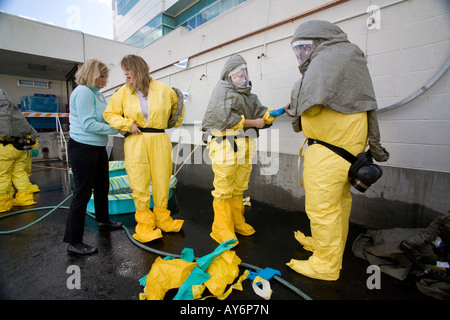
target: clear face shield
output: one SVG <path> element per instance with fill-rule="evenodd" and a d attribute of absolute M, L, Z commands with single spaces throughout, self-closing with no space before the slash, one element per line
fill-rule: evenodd
<path fill-rule="evenodd" d="M 249 85 L 249 81 L 247 65 L 243 64 L 233 70 L 229 75 L 229 77 L 232 82 L 235 86 L 243 88 L 248 86 Z"/>
<path fill-rule="evenodd" d="M 306 60 L 310 53 L 312 48 L 313 42 L 313 40 L 299 40 L 294 42 L 293 41 L 292 45 L 294 52 L 298 60 L 300 65 Z"/>

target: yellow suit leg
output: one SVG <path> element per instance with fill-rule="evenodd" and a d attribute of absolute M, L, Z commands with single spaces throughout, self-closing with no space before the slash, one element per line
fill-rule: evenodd
<path fill-rule="evenodd" d="M 234 196 L 230 200 L 231 207 L 234 227 L 235 232 L 245 236 L 249 236 L 255 233 L 255 231 L 253 227 L 247 223 L 244 217 L 245 209 L 243 201 L 243 196 L 242 195 L 238 196 Z"/>
<path fill-rule="evenodd" d="M 233 186 L 233 194 L 230 200 L 232 209 L 233 220 L 235 232 L 236 232 L 242 235 L 247 236 L 254 234 L 255 232 L 254 228 L 246 222 L 244 217 L 245 209 L 243 201 L 243 192 L 248 189 L 248 184 L 252 168 L 252 164 L 240 164 L 236 171 L 235 178 Z"/>
<path fill-rule="evenodd" d="M 351 186 L 350 181 L 344 185 L 343 191 L 340 202 L 342 211 L 341 217 L 342 235 L 342 243 L 340 249 L 341 249 L 339 255 L 342 257 L 343 255 L 347 240 L 348 233 L 349 229 L 349 220 L 351 212 L 352 201 L 352 197 L 350 192 Z M 341 257 L 340 264 L 340 269 L 342 269 L 342 259 Z"/>
<path fill-rule="evenodd" d="M 254 155 L 255 143 L 254 139 L 244 138 L 238 138 L 236 142 L 238 149 L 237 153 L 226 138 L 220 144 L 213 140 L 209 145 L 210 151 L 209 155 L 212 162 L 212 168 L 215 175 L 213 184 L 215 189 L 211 192 L 214 197 L 213 206 L 215 215 L 212 230 L 211 237 L 218 242 L 222 242 L 236 237 L 235 232 L 247 236 L 252 234 L 256 231 L 246 222 L 244 217 L 243 192 L 248 189 L 248 184 L 252 168 L 251 161 Z"/>
<path fill-rule="evenodd" d="M 152 179 L 152 188 L 153 200 L 155 205 L 153 210 L 156 220 L 157 227 L 166 232 L 179 232 L 185 220 L 173 220 L 167 207 L 170 193 L 170 182 L 172 170 L 172 146 L 168 135 L 159 133 L 149 135 L 147 144 L 148 156 L 150 160 L 150 167 Z"/>
<path fill-rule="evenodd" d="M 12 169 L 12 174 L 11 178 L 13 183 L 17 190 L 16 196 L 13 201 L 13 205 L 18 206 L 26 206 L 35 204 L 36 202 L 34 201 L 33 194 L 30 190 L 31 182 L 30 184 L 26 168 L 27 164 L 27 151 L 23 150 L 18 150 L 13 147 L 11 148 L 15 149 L 11 151 L 15 154 L 15 158 Z"/>
<path fill-rule="evenodd" d="M 29 179 L 31 175 L 32 161 L 32 151 L 27 151 L 26 168 L 26 172 Z M 30 192 L 35 193 L 40 192 L 40 191 L 39 187 L 35 184 L 32 184 L 30 180 L 30 185 L 29 190 Z M 33 149 L 35 149 L 34 147 L 33 145 Z"/>
<path fill-rule="evenodd" d="M 211 192 L 214 198 L 213 202 L 214 216 L 214 220 L 212 226 L 212 231 L 210 235 L 213 239 L 219 243 L 231 239 L 236 238 L 233 221 L 230 198 L 232 197 L 233 187 L 237 166 L 234 152 L 228 141 L 225 138 L 221 143 L 217 143 L 215 139 L 209 143 L 209 154 L 212 164 L 212 169 L 214 173 L 214 180 L 213 182 L 214 190 Z"/>
<path fill-rule="evenodd" d="M 149 189 L 151 177 L 150 172 L 150 167 L 143 139 L 143 135 L 131 135 L 126 138 L 124 148 L 126 169 L 129 180 L 136 209 L 135 218 L 137 223 L 133 237 L 135 240 L 142 242 L 147 242 L 162 237 L 161 229 L 155 229 L 156 226 L 154 214 L 150 209 L 150 193 Z"/>
<path fill-rule="evenodd" d="M 229 198 L 214 198 L 213 202 L 214 216 L 214 220 L 212 226 L 212 231 L 210 235 L 216 242 L 221 243 L 228 240 L 236 238 L 234 231 L 234 226 L 232 217 L 231 204 Z M 238 242 L 236 240 L 235 244 L 236 246 Z"/>
<path fill-rule="evenodd" d="M 231 203 L 235 232 L 245 236 L 253 235 L 255 232 L 254 228 L 246 222 L 244 217 L 245 209 L 243 201 L 243 192 L 248 189 L 248 185 L 252 169 L 252 160 L 256 146 L 255 139 L 249 138 L 240 138 L 237 142 L 239 149 L 237 153 L 237 168 L 235 174 Z"/>
<path fill-rule="evenodd" d="M 338 280 L 342 264 L 342 258 L 348 231 L 348 221 L 351 205 L 351 198 L 349 190 L 348 173 L 349 163 L 345 160 L 322 146 L 313 145 L 306 150 L 303 175 L 306 195 L 305 202 L 305 208 L 311 223 L 311 237 L 306 237 L 297 233 L 296 238 L 305 244 L 309 250 L 313 251 L 313 255 L 306 261 L 291 260 L 287 265 L 297 272 L 312 278 L 324 280 Z"/>
<path fill-rule="evenodd" d="M 236 166 L 235 164 L 219 164 L 212 161 L 212 168 L 215 175 L 213 183 L 215 189 L 211 192 L 214 197 L 213 203 L 214 215 L 214 219 L 210 236 L 219 243 L 231 239 L 236 238 L 234 231 L 231 203 L 230 201 Z"/>
<path fill-rule="evenodd" d="M 0 212 L 7 212 L 12 208 L 13 204 L 13 199 L 14 189 L 12 189 L 12 180 L 11 180 L 13 164 L 14 164 L 14 156 L 15 152 L 10 148 L 15 148 L 10 145 L 5 146 L 2 144 L 0 144 Z M 11 193 L 11 189 L 13 190 Z"/>

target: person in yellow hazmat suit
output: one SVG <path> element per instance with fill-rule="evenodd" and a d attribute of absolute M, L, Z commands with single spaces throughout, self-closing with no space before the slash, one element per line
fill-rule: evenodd
<path fill-rule="evenodd" d="M 110 99 L 103 115 L 105 120 L 113 127 L 130 133 L 125 139 L 124 147 L 125 161 L 125 166 L 129 179 L 136 210 L 135 217 L 137 224 L 133 237 L 140 242 L 147 242 L 162 237 L 161 230 L 167 232 L 179 232 L 183 224 L 184 220 L 173 220 L 170 212 L 167 208 L 169 197 L 172 168 L 172 146 L 169 136 L 165 133 L 165 129 L 179 126 L 182 122 L 184 117 L 184 105 L 181 91 L 151 78 L 149 74 L 149 67 L 143 58 L 135 55 L 127 55 L 120 62 L 126 78 L 126 84 L 116 91 Z M 150 183 L 152 183 L 152 190 L 154 203 L 153 212 L 150 208 Z"/>
<path fill-rule="evenodd" d="M 30 183 L 26 169 L 27 163 L 27 150 L 31 150 L 36 141 L 38 134 L 34 128 L 29 124 L 18 108 L 4 90 L 0 88 L 0 212 L 4 212 L 8 211 L 14 206 L 28 206 L 36 203 L 33 197 L 33 192 L 30 191 Z M 18 191 L 14 198 L 14 191 L 12 183 Z"/>
<path fill-rule="evenodd" d="M 246 61 L 239 55 L 233 55 L 227 60 L 221 73 L 220 79 L 212 93 L 202 123 L 202 130 L 207 134 L 203 135 L 208 141 L 207 145 L 214 175 L 213 205 L 214 219 L 210 236 L 219 243 L 223 242 L 236 237 L 235 232 L 245 236 L 255 234 L 254 228 L 245 221 L 244 215 L 243 192 L 247 190 L 252 168 L 252 161 L 255 151 L 255 147 L 259 129 L 269 127 L 276 118 L 270 115 L 271 110 L 263 106 L 256 95 L 250 92 L 252 88 L 249 79 Z"/>
<path fill-rule="evenodd" d="M 309 145 L 304 154 L 303 176 L 305 191 L 305 210 L 310 221 L 311 236 L 306 236 L 300 231 L 295 232 L 295 237 L 305 249 L 313 252 L 308 260 L 291 260 L 287 265 L 300 274 L 313 278 L 331 281 L 339 278 L 348 231 L 348 227 L 352 201 L 350 190 L 349 174 L 350 162 L 317 141 L 321 141 L 346 150 L 354 156 L 364 151 L 368 142 L 372 157 L 378 161 L 388 161 L 389 153 L 381 146 L 378 124 L 375 112 L 377 105 L 371 79 L 364 54 L 357 46 L 349 42 L 345 33 L 336 25 L 326 21 L 313 20 L 301 24 L 295 31 L 292 42 L 294 52 L 297 57 L 302 78 L 293 88 L 290 105 L 286 109 L 286 113 L 295 118 L 293 122 L 294 131 L 303 131 Z"/>

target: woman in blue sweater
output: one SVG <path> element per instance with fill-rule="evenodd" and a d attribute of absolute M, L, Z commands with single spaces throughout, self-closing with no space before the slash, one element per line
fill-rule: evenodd
<path fill-rule="evenodd" d="M 63 242 L 69 243 L 67 250 L 72 253 L 81 254 L 91 254 L 97 252 L 97 248 L 84 244 L 83 238 L 86 208 L 93 189 L 96 217 L 99 228 L 112 230 L 121 228 L 121 223 L 109 221 L 108 199 L 109 183 L 109 164 L 106 149 L 109 135 L 117 134 L 118 130 L 110 127 L 103 119 L 103 112 L 107 104 L 105 98 L 99 90 L 106 86 L 109 71 L 105 63 L 92 59 L 85 62 L 77 72 L 75 81 L 78 85 L 72 93 L 70 99 L 70 139 L 68 143 L 68 155 L 74 179 L 74 188 L 73 197 L 70 208 Z"/>

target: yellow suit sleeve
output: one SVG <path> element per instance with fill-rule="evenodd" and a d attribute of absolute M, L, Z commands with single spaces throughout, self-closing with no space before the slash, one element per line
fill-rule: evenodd
<path fill-rule="evenodd" d="M 274 117 L 270 115 L 270 112 L 274 110 L 273 108 L 271 109 L 270 109 L 264 114 L 263 118 L 266 125 L 269 125 L 273 123 L 277 118 L 278 117 Z"/>
<path fill-rule="evenodd" d="M 124 118 L 124 106 L 123 102 L 125 97 L 126 97 L 127 91 L 125 85 L 112 95 L 109 101 L 103 114 L 104 120 L 113 128 L 129 132 L 132 124 L 134 123 L 133 119 Z"/>
<path fill-rule="evenodd" d="M 245 117 L 242 114 L 241 116 L 241 121 L 236 124 L 236 125 L 231 128 L 232 129 L 237 130 L 241 129 L 242 131 L 244 128 Z"/>

